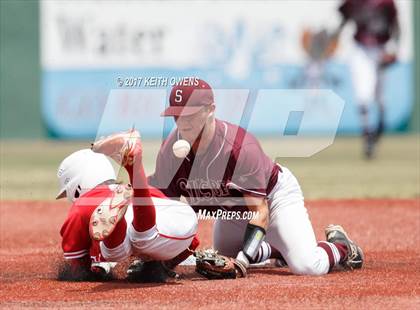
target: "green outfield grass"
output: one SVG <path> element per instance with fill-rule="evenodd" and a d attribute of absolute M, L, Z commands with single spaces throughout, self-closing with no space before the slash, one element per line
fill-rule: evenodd
<path fill-rule="evenodd" d="M 420 135 L 402 135 L 400 136 L 387 136 L 380 144 L 377 158 L 371 161 L 364 160 L 361 155 L 361 139 L 353 137 L 345 137 L 337 138 L 333 144 L 322 152 L 308 158 L 278 158 L 279 163 L 291 169 L 301 183 L 306 199 L 327 198 L 420 198 Z M 68 154 L 76 150 L 89 146 L 89 142 L 31 141 L 2 141 L 0 145 L 1 164 L 0 187 L 2 200 L 19 200 L 23 199 L 52 200 L 57 190 L 56 169 L 61 160 Z M 155 157 L 161 141 L 144 141 L 145 163 L 147 173 L 153 172 Z M 261 140 L 264 149 L 273 159 L 277 157 L 279 149 L 278 141 L 270 139 Z"/>

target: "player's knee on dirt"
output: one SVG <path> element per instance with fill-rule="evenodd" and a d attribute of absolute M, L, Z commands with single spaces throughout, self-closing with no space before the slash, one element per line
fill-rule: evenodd
<path fill-rule="evenodd" d="M 311 251 L 309 251 L 304 255 L 293 255 L 293 253 L 286 256 L 285 259 L 290 270 L 293 274 L 300 275 L 307 275 L 318 276 L 322 275 L 327 274 L 330 268 L 329 263 L 328 256 L 323 249 L 317 247 Z"/>
<path fill-rule="evenodd" d="M 132 253 L 132 249 L 129 237 L 130 236 L 126 235 L 123 243 L 122 243 L 116 247 L 111 249 L 107 247 L 104 243 L 105 242 L 100 242 L 100 246 L 101 252 L 104 258 L 109 261 L 118 262 L 128 258 Z"/>
<path fill-rule="evenodd" d="M 317 268 L 317 264 L 315 261 L 311 261 L 306 261 L 296 262 L 290 263 L 288 260 L 287 263 L 288 265 L 290 270 L 293 274 L 300 275 L 310 275 L 317 276 L 326 274 L 328 271 L 328 269 L 326 273 L 324 270 Z"/>

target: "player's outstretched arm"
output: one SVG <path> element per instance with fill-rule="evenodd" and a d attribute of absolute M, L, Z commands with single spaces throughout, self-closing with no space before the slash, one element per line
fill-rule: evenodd
<path fill-rule="evenodd" d="M 251 211 L 256 212 L 257 217 L 251 219 L 246 228 L 242 249 L 238 254 L 236 258 L 239 261 L 248 269 L 249 264 L 255 262 L 259 250 L 265 238 L 266 232 L 267 227 L 269 222 L 269 214 L 268 205 L 266 199 L 259 197 L 245 195 L 244 198 L 248 208 Z"/>
<path fill-rule="evenodd" d="M 263 198 L 258 197 L 248 196 L 245 195 L 244 198 L 247 205 L 248 210 L 251 211 L 255 212 L 259 215 L 256 217 L 251 219 L 249 223 L 255 225 L 259 226 L 265 229 L 267 229 L 268 224 L 269 220 L 269 210 L 267 202 L 267 200 Z"/>

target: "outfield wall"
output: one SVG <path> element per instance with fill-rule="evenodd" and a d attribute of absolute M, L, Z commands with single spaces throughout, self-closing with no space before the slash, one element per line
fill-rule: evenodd
<path fill-rule="evenodd" d="M 116 78 L 120 76 L 200 76 L 210 81 L 215 87 L 256 88 L 298 88 L 304 86 L 302 60 L 304 55 L 296 40 L 304 26 L 316 25 L 325 20 L 329 20 L 327 27 L 336 23 L 336 17 L 333 13 L 326 18 L 321 14 L 294 13 L 293 8 L 288 12 L 273 9 L 267 14 L 262 14 L 269 24 L 264 24 L 256 18 L 254 22 L 263 26 L 256 28 L 250 22 L 257 14 L 244 8 L 226 11 L 233 16 L 222 21 L 207 19 L 202 24 L 194 22 L 202 16 L 182 17 L 183 23 L 173 16 L 165 19 L 164 9 L 155 6 L 163 5 L 160 0 L 136 10 L 129 5 L 139 5 L 127 2 L 122 6 L 107 9 L 99 6 L 110 6 L 108 1 L 86 2 L 71 9 L 63 9 L 66 5 L 64 1 L 54 1 L 46 5 L 60 13 L 46 20 L 50 30 L 44 33 L 45 19 L 38 14 L 44 11 L 38 1 L 1 1 L 0 88 L 0 138 L 45 137 L 47 127 L 50 135 L 63 136 L 68 138 L 92 136 L 111 88 L 116 88 Z M 404 51 L 402 61 L 391 69 L 389 79 L 394 81 L 386 94 L 389 114 L 388 126 L 394 130 L 404 128 L 411 116 L 413 130 L 419 130 L 418 117 L 414 117 L 413 104 L 416 98 L 415 112 L 419 115 L 419 87 L 412 87 L 419 84 L 419 64 L 416 68 L 417 83 L 413 83 L 412 77 L 414 72 L 410 52 Z M 341 132 L 357 133 L 359 123 L 352 96 L 352 88 L 343 53 L 339 51 L 337 58 L 327 66 L 327 86 L 334 83 L 333 89 L 348 102 L 340 126 Z M 118 49 L 119 31 L 115 26 L 122 23 L 124 30 L 139 30 L 143 41 L 143 48 L 137 60 L 111 48 Z M 99 47 L 115 56 L 109 58 L 83 52 L 63 53 L 60 48 L 78 45 L 78 35 L 85 35 L 82 24 L 90 31 L 87 38 L 89 45 Z M 180 29 L 187 34 L 189 42 L 201 37 L 201 43 L 193 46 L 227 46 L 226 49 L 210 49 L 210 56 L 188 50 L 189 44 L 183 44 L 165 33 L 171 30 Z M 69 132 L 59 123 L 63 121 L 57 117 L 57 111 L 67 111 L 68 122 L 80 128 L 80 133 Z M 50 54 L 40 53 L 40 35 L 55 47 Z M 420 16 L 418 2 L 414 1 L 414 19 L 418 28 Z M 150 56 L 160 48 L 169 59 Z M 125 12 L 123 20 L 116 17 L 106 18 L 119 11 Z M 170 48 L 179 44 L 185 48 L 184 52 L 177 52 Z M 323 6 L 336 7 L 333 1 L 322 1 Z M 89 123 L 79 121 L 81 115 L 85 117 L 90 112 Z M 410 25 L 411 17 L 410 10 L 403 9 L 410 17 L 402 19 Z M 400 1 L 399 5 L 408 8 L 412 1 Z M 166 43 L 159 47 L 159 39 L 163 35 Z M 304 14 L 305 24 L 295 20 Z M 97 14 L 98 10 L 104 10 L 103 19 Z M 415 55 L 419 55 L 419 42 L 417 41 Z M 255 40 L 261 35 L 266 43 Z M 193 35 L 196 30 L 207 35 Z M 184 55 L 183 59 L 178 58 L 176 53 Z M 409 51 L 411 43 L 404 45 Z M 247 70 L 254 73 L 246 77 Z M 76 34 L 70 30 L 76 26 Z M 283 64 L 279 59 L 288 59 Z M 177 11 L 172 8 L 168 14 Z M 345 50 L 346 42 L 340 49 Z M 151 15 L 155 21 L 148 20 Z"/>
<path fill-rule="evenodd" d="M 6 1 L 0 1 L 0 125 L 0 138 L 38 138 L 45 137 L 45 132 L 41 112 L 40 90 L 41 82 L 39 43 L 39 8 L 38 1 Z"/>
<path fill-rule="evenodd" d="M 414 106 L 410 124 L 410 129 L 413 131 L 420 132 L 420 86 L 419 88 L 420 82 L 420 37 L 419 39 L 420 33 L 420 1 L 414 1 L 414 8 L 413 12 L 414 20 L 414 32 L 413 30 L 415 45 L 414 44 L 415 52 L 415 86 L 416 84 L 415 91 L 415 104 Z"/>
<path fill-rule="evenodd" d="M 111 1 L 104 2 L 86 1 L 76 6 L 71 2 L 41 1 L 42 86 L 42 112 L 49 130 L 55 135 L 68 138 L 94 136 L 111 89 L 119 88 L 118 79 L 134 80 L 155 77 L 171 78 L 182 76 L 197 76 L 206 80 L 215 88 L 272 89 L 298 89 L 314 88 L 331 89 L 346 102 L 338 129 L 340 133 L 359 133 L 360 123 L 349 67 L 349 62 L 356 49 L 352 39 L 352 29 L 349 25 L 343 33 L 336 55 L 324 65 L 316 67 L 310 65 L 310 61 L 301 44 L 302 33 L 306 29 L 318 30 L 322 28 L 333 29 L 341 22 L 337 10 L 339 1 L 245 2 L 239 7 L 234 1 L 213 1 L 188 3 L 188 10 L 184 9 L 187 3 L 151 2 L 125 2 L 124 6 Z M 386 117 L 387 128 L 393 131 L 404 129 L 408 123 L 413 106 L 413 70 L 411 2 L 399 2 L 398 7 L 402 32 L 399 62 L 388 69 L 385 79 L 384 98 L 387 110 Z M 266 96 L 264 104 L 255 104 L 254 113 L 262 115 L 252 128 L 254 133 L 266 135 L 277 132 L 283 106 L 289 104 L 290 97 Z M 330 111 L 323 111 L 321 106 L 318 114 L 313 113 L 311 132 L 324 133 L 325 116 Z M 119 104 L 135 111 L 139 104 L 146 109 L 147 102 L 133 102 L 122 98 Z M 217 106 L 232 105 L 237 103 L 216 101 Z M 117 120 L 121 119 L 125 111 L 115 110 Z M 128 92 L 134 87 L 123 83 L 122 87 Z M 221 10 L 225 13 L 223 19 L 215 18 Z M 131 125 L 122 123 L 119 129 L 126 129 Z M 159 105 L 165 104 L 166 97 L 161 97 Z M 307 104 L 312 105 L 320 100 L 315 99 Z M 296 106 L 300 106 L 301 98 L 297 98 Z M 164 87 L 168 85 L 158 85 L 154 88 Z M 97 14 L 99 4 L 101 14 Z"/>

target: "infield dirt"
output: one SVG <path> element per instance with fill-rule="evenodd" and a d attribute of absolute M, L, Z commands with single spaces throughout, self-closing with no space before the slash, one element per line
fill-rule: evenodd
<path fill-rule="evenodd" d="M 59 230 L 69 207 L 63 202 L 20 202 L 2 201 L 0 211 L 0 263 L 1 267 L 0 282 L 0 308 L 41 307 L 61 308 L 65 307 L 84 308 L 187 308 L 225 309 L 272 308 L 383 308 L 417 308 L 420 303 L 420 199 L 409 199 L 393 200 L 377 199 L 372 200 L 320 200 L 308 201 L 307 205 L 317 237 L 324 240 L 323 229 L 329 222 L 342 224 L 353 239 L 357 241 L 365 251 L 366 260 L 364 269 L 352 272 L 334 272 L 323 277 L 294 276 L 285 268 L 264 267 L 251 270 L 248 279 L 208 281 L 195 274 L 192 267 L 178 267 L 184 278 L 176 283 L 160 284 L 131 284 L 124 280 L 124 263 L 117 268 L 118 279 L 112 282 L 97 283 L 56 281 L 57 267 L 62 259 L 61 255 Z M 199 234 L 202 247 L 210 247 L 212 221 L 200 222 Z"/>

